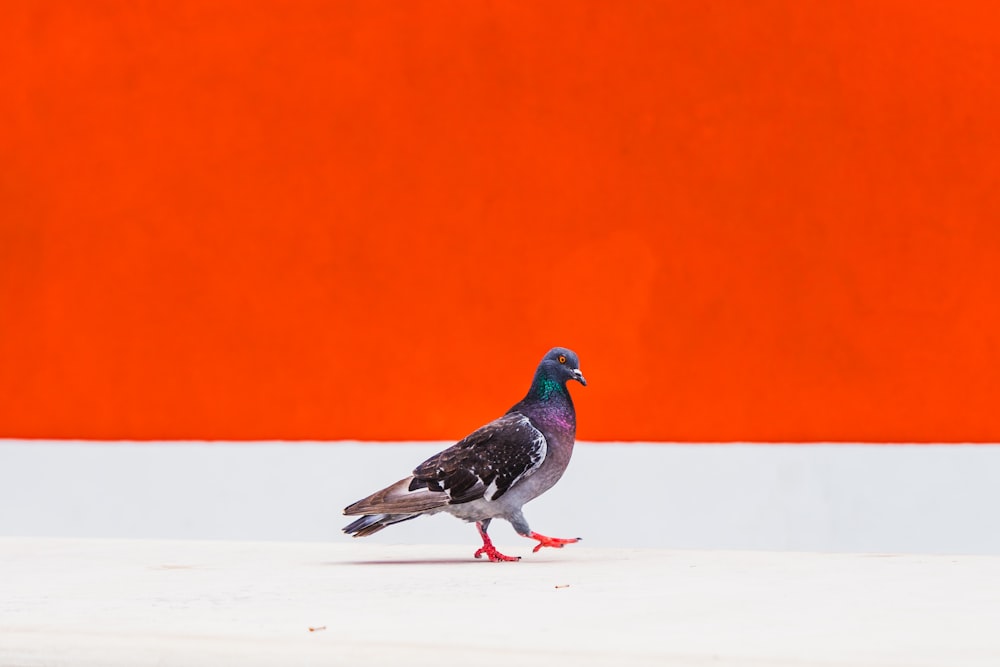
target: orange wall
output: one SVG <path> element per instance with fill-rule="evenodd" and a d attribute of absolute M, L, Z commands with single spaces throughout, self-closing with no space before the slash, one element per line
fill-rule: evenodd
<path fill-rule="evenodd" d="M 0 45 L 0 437 L 453 439 L 497 414 L 522 395 L 538 357 L 556 343 L 577 349 L 591 386 L 575 389 L 584 439 L 1000 441 L 1000 17 L 992 2 L 536 2 L 532 1 L 376 2 L 24 2 L 5 4 Z"/>

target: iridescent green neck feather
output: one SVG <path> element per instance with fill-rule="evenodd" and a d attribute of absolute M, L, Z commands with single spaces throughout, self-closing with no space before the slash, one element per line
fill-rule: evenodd
<path fill-rule="evenodd" d="M 564 394 L 566 390 L 564 384 L 556 380 L 546 377 L 541 377 L 536 383 L 536 394 L 540 400 L 548 400 L 554 394 Z"/>

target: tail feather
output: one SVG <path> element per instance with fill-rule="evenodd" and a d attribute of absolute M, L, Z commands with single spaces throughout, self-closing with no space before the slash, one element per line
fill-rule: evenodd
<path fill-rule="evenodd" d="M 439 509 L 448 504 L 450 499 L 446 493 L 430 491 L 424 487 L 411 491 L 409 487 L 413 477 L 408 477 L 348 506 L 343 513 L 347 515 L 376 514 L 416 514 Z"/>
<path fill-rule="evenodd" d="M 421 515 L 417 514 L 376 514 L 363 516 L 350 524 L 343 528 L 343 532 L 356 537 L 364 537 L 375 533 L 390 525 L 413 519 Z"/>
<path fill-rule="evenodd" d="M 363 515 L 342 529 L 344 532 L 355 537 L 362 537 L 373 534 L 390 525 L 415 518 L 422 514 L 435 511 L 448 504 L 449 496 L 442 492 L 432 492 L 425 488 L 421 488 L 411 491 L 409 487 L 413 477 L 408 477 L 344 508 L 344 515 Z"/>

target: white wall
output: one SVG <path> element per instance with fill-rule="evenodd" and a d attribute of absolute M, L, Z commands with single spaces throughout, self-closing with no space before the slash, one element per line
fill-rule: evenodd
<path fill-rule="evenodd" d="M 524 509 L 533 529 L 551 536 L 584 538 L 588 546 L 936 553 L 1000 554 L 1000 446 L 752 445 L 580 444 L 563 482 Z M 350 520 L 340 514 L 342 507 L 408 473 L 415 465 L 448 443 L 245 443 L 61 443 L 0 440 L 0 536 L 122 537 L 314 541 L 351 541 L 338 530 Z M 467 543 L 471 551 L 479 544 L 474 528 L 448 516 L 433 516 L 395 526 L 365 540 L 386 543 Z M 501 546 L 521 541 L 505 523 L 495 522 L 491 532 Z"/>

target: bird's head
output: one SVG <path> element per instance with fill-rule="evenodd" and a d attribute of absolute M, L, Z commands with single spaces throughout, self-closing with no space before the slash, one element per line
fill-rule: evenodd
<path fill-rule="evenodd" d="M 540 364 L 539 369 L 545 376 L 562 384 L 570 380 L 575 380 L 586 386 L 586 381 L 579 367 L 579 361 L 577 355 L 567 348 L 555 347 L 550 350 L 543 358 Z"/>

